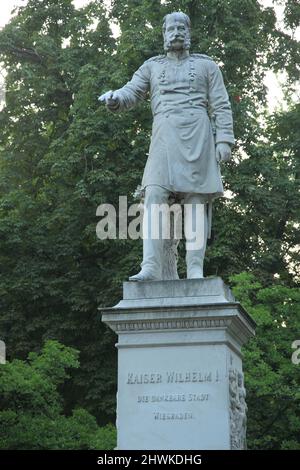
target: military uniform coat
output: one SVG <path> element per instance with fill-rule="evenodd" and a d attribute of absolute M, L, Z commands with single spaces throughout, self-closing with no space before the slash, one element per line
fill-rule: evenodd
<path fill-rule="evenodd" d="M 207 56 L 199 54 L 192 54 L 180 60 L 163 56 L 154 57 L 148 60 L 140 67 L 127 84 L 116 92 L 120 102 L 119 110 L 130 109 L 141 100 L 145 99 L 149 90 L 153 117 L 152 135 L 148 158 L 145 168 L 142 183 L 143 188 L 152 183 L 166 188 L 175 193 L 195 193 L 202 194 L 207 201 L 224 194 L 219 165 L 215 157 L 215 151 L 216 143 L 223 142 L 234 144 L 233 125 L 231 107 L 220 70 L 216 63 Z"/>

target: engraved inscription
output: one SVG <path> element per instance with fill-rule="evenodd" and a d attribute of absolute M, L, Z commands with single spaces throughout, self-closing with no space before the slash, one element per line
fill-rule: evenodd
<path fill-rule="evenodd" d="M 192 413 L 184 412 L 186 413 L 166 413 L 154 412 L 154 419 L 157 420 L 188 420 L 193 419 L 193 417 Z"/>
<path fill-rule="evenodd" d="M 162 383 L 162 375 L 157 373 L 146 374 L 148 373 L 140 374 L 128 373 L 127 385 L 128 384 L 149 384 Z"/>
<path fill-rule="evenodd" d="M 130 385 L 155 384 L 168 383 L 168 384 L 185 383 L 195 383 L 216 382 L 220 381 L 219 371 L 217 369 L 215 372 L 209 371 L 201 372 L 203 371 L 191 371 L 183 372 L 171 371 L 167 371 L 164 375 L 160 373 L 138 373 L 128 372 L 127 379 L 126 383 Z"/>
<path fill-rule="evenodd" d="M 189 394 L 188 397 L 188 401 L 208 401 L 209 395 L 210 394 Z"/>
<path fill-rule="evenodd" d="M 182 402 L 186 401 L 186 396 L 183 394 L 165 394 L 163 395 L 156 395 L 158 396 L 152 395 L 153 396 L 148 395 L 138 396 L 138 402 L 141 403 L 147 403 L 168 402 Z"/>
<path fill-rule="evenodd" d="M 138 396 L 137 401 L 139 403 L 150 403 L 171 402 L 192 402 L 194 401 L 199 402 L 208 401 L 209 397 L 208 393 L 195 394 L 190 393 L 188 394 L 175 394 L 153 395 L 142 395 Z"/>
<path fill-rule="evenodd" d="M 221 383 L 221 375 L 218 370 L 211 370 L 171 371 L 173 370 L 159 373 L 151 371 L 149 372 L 128 372 L 127 377 L 126 384 L 131 385 L 147 385 L 147 387 L 140 387 L 143 391 L 134 398 L 139 408 L 145 406 L 150 411 L 155 421 L 183 421 L 195 419 L 195 416 L 190 411 L 180 410 L 180 408 L 188 403 L 194 407 L 196 404 L 198 413 L 201 403 L 206 407 L 206 403 L 211 399 L 211 395 L 205 392 L 206 384 Z M 171 390 L 160 394 L 153 392 L 153 385 L 156 389 L 156 384 L 162 384 Z M 170 403 L 171 411 L 153 411 L 153 407 Z M 177 405 L 179 409 L 175 410 L 171 409 Z M 143 394 L 144 390 L 150 391 L 152 392 Z M 202 393 L 199 393 L 199 385 Z M 183 393 L 171 393 L 174 392 L 185 392 Z M 161 389 L 158 385 L 157 390 Z"/>
<path fill-rule="evenodd" d="M 212 374 L 211 372 L 207 373 L 195 372 L 178 373 L 174 372 L 167 372 L 167 383 L 188 383 L 195 382 L 211 382 L 212 380 Z"/>

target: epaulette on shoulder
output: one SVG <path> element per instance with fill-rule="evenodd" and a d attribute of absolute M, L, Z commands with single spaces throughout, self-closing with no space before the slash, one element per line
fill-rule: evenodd
<path fill-rule="evenodd" d="M 214 61 L 214 59 L 213 59 L 209 56 L 205 54 L 195 53 L 190 54 L 191 57 L 200 58 L 200 59 L 204 59 L 212 61 Z"/>
<path fill-rule="evenodd" d="M 154 61 L 157 62 L 161 62 L 167 57 L 164 55 L 157 55 L 159 56 L 154 56 L 145 61 L 146 63 Z"/>

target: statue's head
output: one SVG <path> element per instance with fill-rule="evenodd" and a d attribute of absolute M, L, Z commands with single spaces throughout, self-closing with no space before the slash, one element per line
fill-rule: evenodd
<path fill-rule="evenodd" d="M 181 12 L 172 12 L 174 13 L 168 14 L 164 17 L 163 24 L 164 50 L 166 51 L 190 49 L 190 27 L 191 29 L 190 19 L 187 15 Z"/>

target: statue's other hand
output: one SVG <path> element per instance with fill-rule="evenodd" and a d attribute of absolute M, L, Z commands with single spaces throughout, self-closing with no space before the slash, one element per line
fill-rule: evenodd
<path fill-rule="evenodd" d="M 231 148 L 229 144 L 224 142 L 223 142 L 216 144 L 216 158 L 218 163 L 221 162 L 225 162 L 230 160 L 231 156 Z"/>
<path fill-rule="evenodd" d="M 100 102 L 105 103 L 108 109 L 112 111 L 114 111 L 118 109 L 120 104 L 119 97 L 118 99 L 117 93 L 111 90 L 101 95 L 98 99 Z"/>

